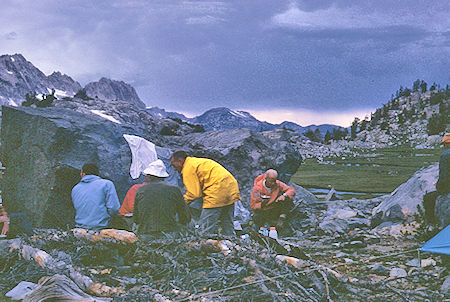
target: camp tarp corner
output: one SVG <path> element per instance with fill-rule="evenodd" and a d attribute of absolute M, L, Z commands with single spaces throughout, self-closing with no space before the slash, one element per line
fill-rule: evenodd
<path fill-rule="evenodd" d="M 450 255 L 450 225 L 447 226 L 447 227 L 442 230 L 436 235 L 425 243 L 420 249 L 420 251 L 425 252 L 437 253 L 441 254 Z"/>

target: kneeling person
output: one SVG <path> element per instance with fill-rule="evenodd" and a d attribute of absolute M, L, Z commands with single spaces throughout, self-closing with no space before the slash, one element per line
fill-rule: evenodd
<path fill-rule="evenodd" d="M 163 181 L 169 175 L 164 164 L 161 160 L 157 160 L 149 164 L 149 166 L 143 172 L 147 177 L 148 182 L 138 188 L 135 198 L 134 211 L 133 217 L 135 222 L 138 226 L 138 234 L 159 234 L 162 232 L 171 232 L 180 230 L 180 224 L 184 225 L 190 222 L 191 216 L 187 205 L 184 200 L 180 189 Z M 178 224 L 176 219 L 178 214 Z"/>
<path fill-rule="evenodd" d="M 257 228 L 267 223 L 273 226 L 282 227 L 287 214 L 292 206 L 292 200 L 296 193 L 295 189 L 278 180 L 278 174 L 276 170 L 270 169 L 263 174 L 258 176 L 255 180 L 251 195 L 250 205 L 253 211 L 253 220 Z"/>

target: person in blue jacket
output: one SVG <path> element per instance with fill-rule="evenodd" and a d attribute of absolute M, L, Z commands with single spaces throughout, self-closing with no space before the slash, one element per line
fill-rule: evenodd
<path fill-rule="evenodd" d="M 71 196 L 75 211 L 75 226 L 88 229 L 101 229 L 109 227 L 112 219 L 116 216 L 120 207 L 120 203 L 116 191 L 114 184 L 110 181 L 99 177 L 99 169 L 97 165 L 93 163 L 87 163 L 83 165 L 80 175 L 81 175 L 81 180 L 72 190 Z"/>

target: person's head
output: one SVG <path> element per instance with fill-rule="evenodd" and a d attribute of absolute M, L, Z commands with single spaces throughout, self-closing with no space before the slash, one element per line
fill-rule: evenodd
<path fill-rule="evenodd" d="M 175 170 L 181 173 L 184 163 L 187 157 L 187 153 L 185 151 L 179 150 L 173 153 L 170 159 L 171 163 Z"/>
<path fill-rule="evenodd" d="M 446 133 L 443 138 L 441 142 L 441 144 L 443 144 L 445 149 L 446 149 L 450 148 L 450 133 Z"/>
<path fill-rule="evenodd" d="M 93 163 L 85 163 L 82 168 L 81 173 L 80 172 L 81 177 L 83 177 L 87 175 L 94 175 L 99 176 L 99 169 L 97 165 Z"/>
<path fill-rule="evenodd" d="M 266 178 L 264 179 L 266 179 L 265 183 L 267 187 L 272 188 L 273 188 L 276 186 L 276 182 L 278 177 L 278 173 L 277 171 L 273 169 L 270 169 L 265 172 Z"/>
<path fill-rule="evenodd" d="M 149 165 L 143 172 L 146 176 L 146 182 L 149 182 L 153 180 L 162 180 L 170 175 L 166 172 L 166 168 L 164 164 L 161 159 L 160 161 L 159 159 L 155 161 L 149 164 Z"/>

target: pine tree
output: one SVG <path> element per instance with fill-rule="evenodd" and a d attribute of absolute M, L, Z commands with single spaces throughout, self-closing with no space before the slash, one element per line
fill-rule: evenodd
<path fill-rule="evenodd" d="M 324 137 L 324 141 L 326 144 L 330 144 L 328 143 L 330 142 L 332 138 L 332 134 L 328 131 L 330 130 L 327 130 L 325 135 Z"/>

